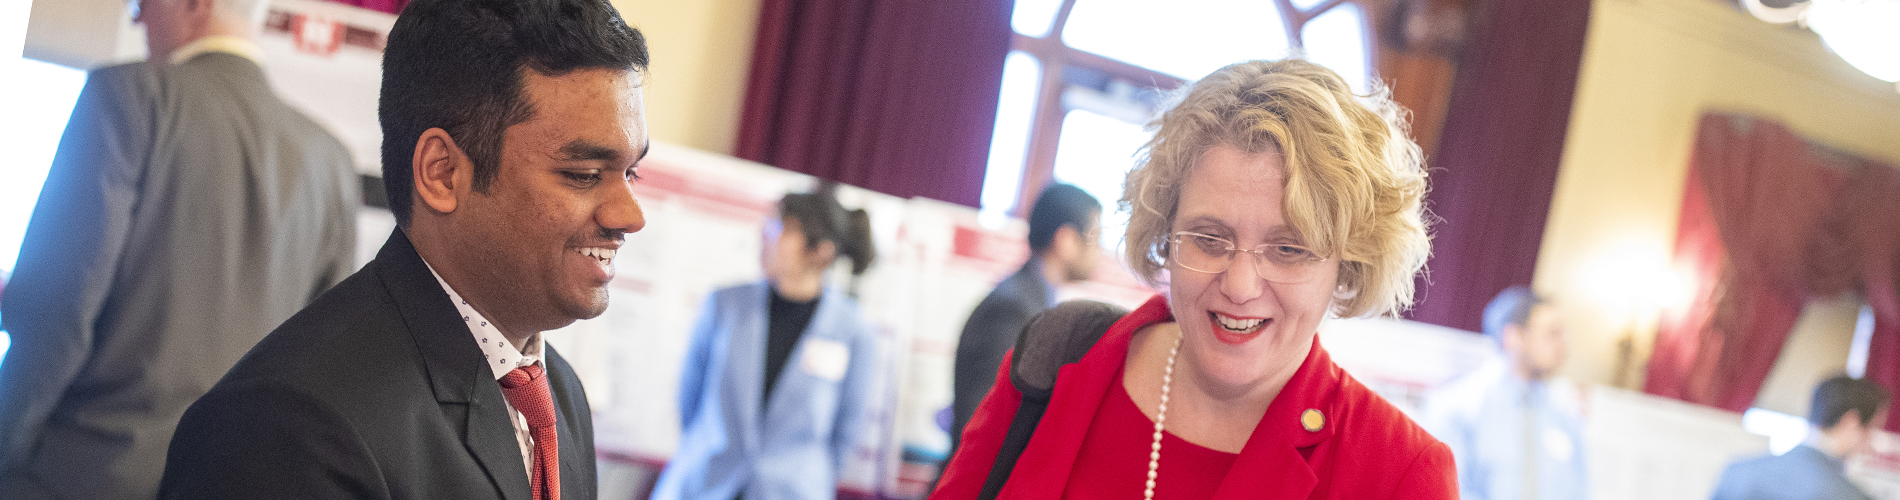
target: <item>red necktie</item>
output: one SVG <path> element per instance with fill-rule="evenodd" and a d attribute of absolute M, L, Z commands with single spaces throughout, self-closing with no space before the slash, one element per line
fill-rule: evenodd
<path fill-rule="evenodd" d="M 538 500 L 560 500 L 560 486 L 558 462 L 558 439 L 555 421 L 555 414 L 549 386 L 542 367 L 537 364 L 515 369 L 498 380 L 504 394 L 509 403 L 526 418 L 534 443 L 534 455 L 531 485 L 534 498 Z"/>

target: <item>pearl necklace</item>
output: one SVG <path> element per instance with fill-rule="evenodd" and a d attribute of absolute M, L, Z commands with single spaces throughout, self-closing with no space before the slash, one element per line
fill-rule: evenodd
<path fill-rule="evenodd" d="M 1158 470 L 1159 453 L 1161 449 L 1165 418 L 1169 396 L 1173 368 L 1182 337 L 1178 335 L 1171 348 L 1170 353 L 1164 372 L 1161 394 L 1156 416 L 1145 490 L 1144 495 L 1144 500 L 1153 500 Z"/>

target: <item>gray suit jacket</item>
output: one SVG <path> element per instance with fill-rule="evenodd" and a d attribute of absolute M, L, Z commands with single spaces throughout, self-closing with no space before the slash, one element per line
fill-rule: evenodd
<path fill-rule="evenodd" d="M 79 98 L 40 196 L 0 309 L 13 346 L 0 367 L 0 498 L 152 498 L 156 493 L 167 446 L 180 415 L 266 333 L 349 273 L 353 265 L 355 210 L 361 203 L 349 153 L 333 136 L 274 96 L 259 66 L 239 56 L 212 51 L 171 67 L 135 63 L 94 70 Z"/>
<path fill-rule="evenodd" d="M 1031 318 L 1054 304 L 1053 291 L 1042 275 L 1040 259 L 1032 256 L 1018 271 L 1003 281 L 980 302 L 967 321 L 960 336 L 954 363 L 953 423 L 950 432 L 954 449 L 960 441 L 962 431 L 994 383 L 1002 362 Z"/>
<path fill-rule="evenodd" d="M 1868 500 L 1868 496 L 1845 478 L 1843 462 L 1835 459 L 1812 447 L 1801 445 L 1780 456 L 1766 456 L 1732 463 L 1724 470 L 1712 499 L 1717 500 Z"/>

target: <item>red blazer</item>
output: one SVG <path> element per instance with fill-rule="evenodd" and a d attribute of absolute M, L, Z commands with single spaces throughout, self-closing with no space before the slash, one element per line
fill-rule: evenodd
<path fill-rule="evenodd" d="M 1220 487 L 1215 499 L 1454 499 L 1458 497 L 1452 452 L 1384 400 L 1335 365 L 1316 339 L 1309 355 L 1270 406 Z M 1080 362 L 1061 368 L 1049 408 L 998 498 L 1048 499 L 1061 497 L 1087 429 L 1110 389 L 1121 390 L 1115 375 L 1127 356 L 1133 332 L 1152 324 L 1173 320 L 1164 297 L 1158 295 L 1117 322 Z M 1006 358 L 990 393 L 967 426 L 958 453 L 953 458 L 931 499 L 974 499 L 984 484 L 1022 397 L 1007 379 L 1010 366 Z M 1319 411 L 1323 421 L 1315 431 L 1308 431 L 1301 418 L 1310 409 Z"/>

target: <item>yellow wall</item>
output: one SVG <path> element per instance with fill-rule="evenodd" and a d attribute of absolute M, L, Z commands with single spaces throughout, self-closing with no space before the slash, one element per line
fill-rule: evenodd
<path fill-rule="evenodd" d="M 1840 297 L 1813 300 L 1796 323 L 1780 355 L 1758 394 L 1756 406 L 1798 416 L 1806 417 L 1816 383 L 1845 370 L 1861 302 L 1856 294 L 1844 294 Z"/>
<path fill-rule="evenodd" d="M 1654 304 L 1670 294 L 1647 291 L 1661 286 L 1641 284 L 1663 274 L 1672 250 L 1695 124 L 1704 111 L 1744 112 L 1777 120 L 1809 138 L 1869 157 L 1900 164 L 1900 95 L 1894 85 L 1866 76 L 1827 52 L 1811 32 L 1763 23 L 1721 1 L 1706 0 L 1596 0 L 1563 160 L 1538 263 L 1536 286 L 1563 299 L 1569 312 L 1572 358 L 1565 372 L 1578 379 L 1607 383 L 1614 381 L 1619 339 L 1632 334 L 1635 356 L 1632 371 L 1639 373 L 1650 349 L 1655 327 Z M 1802 321 L 1804 325 L 1852 325 L 1852 318 L 1836 318 L 1852 307 L 1811 307 L 1809 313 L 1829 316 Z M 1640 376 L 1627 380 L 1625 385 L 1640 385 Z"/>
<path fill-rule="evenodd" d="M 652 59 L 650 79 L 646 88 L 649 128 L 654 139 L 719 153 L 733 153 L 757 25 L 759 2 L 755 0 L 612 0 L 624 18 L 647 37 Z"/>

